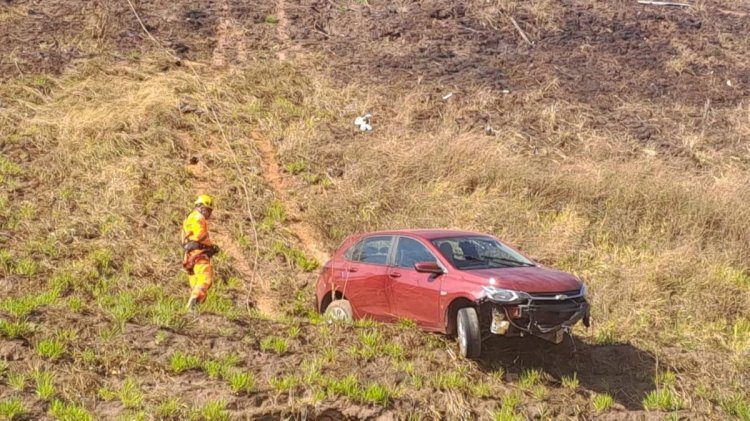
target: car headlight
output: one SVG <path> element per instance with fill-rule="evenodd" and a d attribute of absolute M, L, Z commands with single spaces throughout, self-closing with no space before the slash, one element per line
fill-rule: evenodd
<path fill-rule="evenodd" d="M 586 284 L 581 281 L 582 283 L 582 285 L 580 291 L 581 296 L 585 297 L 587 294 L 587 288 Z"/>
<path fill-rule="evenodd" d="M 491 286 L 484 286 L 483 289 L 487 297 L 494 301 L 508 303 L 512 303 L 530 299 L 530 296 L 526 293 L 518 291 L 511 290 L 499 288 Z"/>

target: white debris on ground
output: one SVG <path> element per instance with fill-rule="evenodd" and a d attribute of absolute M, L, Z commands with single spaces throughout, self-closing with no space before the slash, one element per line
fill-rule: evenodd
<path fill-rule="evenodd" d="M 446 101 L 453 96 L 453 92 L 451 92 L 447 94 L 442 97 L 442 100 L 445 101 Z"/>
<path fill-rule="evenodd" d="M 355 119 L 354 123 L 360 130 L 361 131 L 371 131 L 372 129 L 370 122 L 372 116 L 368 113 L 363 116 L 360 116 Z"/>

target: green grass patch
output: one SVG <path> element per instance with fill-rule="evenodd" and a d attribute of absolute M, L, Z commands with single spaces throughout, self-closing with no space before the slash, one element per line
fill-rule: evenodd
<path fill-rule="evenodd" d="M 344 396 L 355 399 L 359 392 L 359 384 L 355 375 L 351 374 L 341 379 L 329 379 L 325 380 L 324 384 L 328 397 Z"/>
<path fill-rule="evenodd" d="M 360 345 L 353 345 L 350 351 L 353 355 L 364 359 L 369 360 L 379 357 L 389 357 L 398 360 L 402 359 L 405 353 L 402 346 L 386 341 L 382 334 L 376 330 L 359 332 Z"/>
<path fill-rule="evenodd" d="M 267 230 L 273 229 L 277 224 L 283 224 L 286 220 L 287 216 L 282 202 L 278 200 L 273 200 L 270 204 L 266 212 L 266 215 L 261 223 L 261 227 Z"/>
<path fill-rule="evenodd" d="M 198 417 L 191 417 L 191 419 L 200 419 L 204 421 L 228 421 L 230 418 L 229 414 L 226 410 L 226 402 L 222 400 L 208 401 L 203 407 L 201 407 L 198 413 Z"/>
<path fill-rule="evenodd" d="M 34 373 L 34 377 L 36 382 L 36 393 L 39 398 L 43 400 L 47 400 L 54 396 L 56 391 L 55 387 L 53 383 L 54 377 L 52 373 L 47 371 L 40 370 Z"/>
<path fill-rule="evenodd" d="M 392 394 L 391 390 L 385 386 L 378 383 L 373 383 L 369 385 L 360 393 L 359 398 L 366 403 L 377 404 L 383 406 L 387 406 L 391 398 Z"/>
<path fill-rule="evenodd" d="M 25 390 L 27 379 L 27 375 L 23 373 L 17 373 L 9 372 L 7 375 L 7 383 L 10 388 L 15 391 L 21 392 Z"/>
<path fill-rule="evenodd" d="M 41 340 L 36 346 L 36 350 L 39 355 L 44 358 L 53 361 L 60 359 L 66 351 L 66 346 L 64 342 L 58 337 L 54 337 L 56 338 L 52 338 Z"/>
<path fill-rule="evenodd" d="M 464 390 L 468 384 L 466 377 L 462 371 L 452 371 L 445 373 L 438 373 L 432 377 L 430 383 L 434 388 L 444 390 Z"/>
<path fill-rule="evenodd" d="M 170 358 L 170 370 L 174 373 L 179 374 L 186 371 L 199 368 L 201 366 L 199 358 L 195 356 L 182 353 L 178 351 L 172 354 Z"/>
<path fill-rule="evenodd" d="M 150 319 L 152 324 L 161 327 L 165 327 L 177 330 L 183 329 L 186 324 L 186 320 L 183 316 L 184 310 L 184 303 L 179 299 L 172 297 L 159 296 L 156 302 L 151 305 L 148 310 L 148 316 Z"/>
<path fill-rule="evenodd" d="M 25 297 L 15 298 L 5 298 L 1 304 L 0 302 L 0 310 L 9 313 L 17 318 L 27 317 L 37 306 L 36 297 L 26 296 Z"/>
<path fill-rule="evenodd" d="M 39 269 L 38 264 L 33 260 L 28 258 L 24 258 L 17 261 L 14 265 L 12 271 L 14 274 L 25 277 L 31 277 L 37 274 Z"/>
<path fill-rule="evenodd" d="M 15 397 L 11 397 L 0 401 L 0 418 L 10 420 L 21 419 L 27 412 L 26 408 L 21 400 Z"/>
<path fill-rule="evenodd" d="M 614 399 L 611 395 L 607 394 L 598 394 L 593 397 L 592 402 L 595 411 L 599 413 L 606 411 L 611 408 L 614 404 Z"/>
<path fill-rule="evenodd" d="M 728 415 L 743 421 L 750 421 L 750 402 L 740 394 L 736 394 L 729 397 L 730 398 L 721 399 L 719 403 L 722 410 Z"/>
<path fill-rule="evenodd" d="M 537 369 L 527 369 L 522 372 L 518 384 L 520 388 L 529 389 L 540 384 L 541 384 L 543 376 L 541 371 Z"/>
<path fill-rule="evenodd" d="M 287 375 L 280 377 L 275 376 L 268 380 L 270 385 L 274 390 L 280 393 L 289 393 L 296 388 L 299 384 L 299 380 L 295 376 L 291 375 Z"/>
<path fill-rule="evenodd" d="M 228 377 L 229 382 L 231 390 L 236 393 L 250 393 L 255 390 L 256 382 L 254 375 L 252 373 L 242 372 L 232 372 Z"/>
<path fill-rule="evenodd" d="M 651 392 L 643 399 L 643 407 L 648 410 L 657 410 L 670 411 L 682 409 L 684 404 L 672 389 L 666 388 L 662 388 Z"/>
<path fill-rule="evenodd" d="M 470 390 L 472 395 L 478 398 L 485 398 L 491 396 L 491 390 L 490 386 L 486 383 L 480 381 L 471 385 Z"/>
<path fill-rule="evenodd" d="M 160 418 L 177 418 L 181 411 L 184 406 L 179 398 L 172 397 L 160 403 L 156 410 L 156 414 Z"/>
<path fill-rule="evenodd" d="M 48 412 L 49 415 L 58 420 L 65 421 L 92 421 L 93 417 L 84 407 L 71 403 L 67 403 L 57 399 L 52 401 L 49 407 Z"/>
<path fill-rule="evenodd" d="M 14 339 L 22 337 L 27 337 L 33 330 L 32 325 L 25 321 L 21 321 L 9 322 L 4 320 L 0 320 L 0 333 L 5 337 L 9 339 Z"/>
<path fill-rule="evenodd" d="M 272 24 L 274 25 L 279 23 L 279 18 L 273 15 L 267 15 L 264 20 L 266 24 Z"/>
<path fill-rule="evenodd" d="M 569 389 L 574 390 L 578 388 L 580 383 L 579 384 L 579 380 L 577 377 L 577 373 L 573 373 L 573 375 L 571 376 L 562 376 L 561 381 L 563 387 Z"/>
<path fill-rule="evenodd" d="M 288 345 L 287 341 L 283 338 L 278 337 L 274 336 L 270 336 L 261 340 L 260 346 L 261 350 L 265 352 L 270 350 L 278 354 L 284 354 L 288 349 Z"/>
<path fill-rule="evenodd" d="M 301 250 L 291 247 L 286 246 L 282 241 L 275 241 L 272 246 L 272 252 L 277 255 L 283 256 L 287 262 L 291 262 L 300 269 L 306 272 L 311 272 L 318 268 L 320 264 L 316 259 L 307 257 Z"/>
<path fill-rule="evenodd" d="M 296 175 L 303 172 L 307 169 L 307 164 L 305 160 L 298 160 L 294 162 L 289 163 L 284 166 L 285 171 L 293 175 Z"/>
<path fill-rule="evenodd" d="M 117 394 L 118 398 L 125 408 L 139 408 L 143 401 L 143 394 L 137 381 L 133 378 L 126 378 Z"/>
<path fill-rule="evenodd" d="M 615 332 L 613 328 L 608 326 L 604 326 L 596 331 L 594 334 L 594 342 L 599 345 L 609 345 L 616 344 L 617 340 Z"/>
<path fill-rule="evenodd" d="M 501 400 L 501 405 L 499 410 L 496 410 L 490 413 L 491 418 L 495 421 L 524 421 L 526 418 L 516 412 L 521 400 L 521 396 L 516 393 L 512 393 L 503 396 Z"/>
<path fill-rule="evenodd" d="M 210 360 L 203 363 L 203 369 L 206 373 L 210 379 L 215 380 L 222 378 L 225 374 L 225 367 L 218 361 L 214 360 Z"/>

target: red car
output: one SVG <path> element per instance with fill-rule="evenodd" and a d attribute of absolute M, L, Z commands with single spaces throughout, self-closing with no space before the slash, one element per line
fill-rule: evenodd
<path fill-rule="evenodd" d="M 589 326 L 589 306 L 586 300 L 586 287 L 578 278 L 571 274 L 540 266 L 490 235 L 470 232 L 442 230 L 401 230 L 369 233 L 348 237 L 322 269 L 316 289 L 318 311 L 336 319 L 350 319 L 370 318 L 385 322 L 406 319 L 414 320 L 423 329 L 457 336 L 461 355 L 471 358 L 480 357 L 482 338 L 489 334 L 512 336 L 535 335 L 559 344 L 564 334 L 579 320 Z"/>

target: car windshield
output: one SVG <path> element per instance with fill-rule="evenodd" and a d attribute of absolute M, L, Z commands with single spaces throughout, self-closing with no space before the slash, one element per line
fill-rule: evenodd
<path fill-rule="evenodd" d="M 461 270 L 467 270 L 529 266 L 534 266 L 533 263 L 514 250 L 491 237 L 473 236 L 459 237 L 435 239 L 432 242 L 452 265 Z"/>

